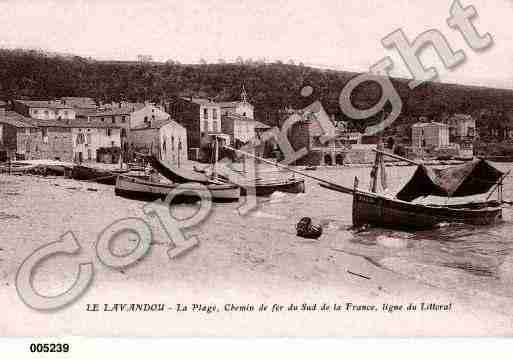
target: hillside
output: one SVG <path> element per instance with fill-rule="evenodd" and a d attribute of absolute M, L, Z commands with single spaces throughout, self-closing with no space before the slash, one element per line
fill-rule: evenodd
<path fill-rule="evenodd" d="M 0 99 L 27 97 L 44 99 L 65 96 L 89 96 L 101 101 L 129 100 L 133 101 L 150 100 L 157 101 L 174 96 L 203 96 L 224 100 L 239 98 L 241 86 L 243 82 L 255 107 L 257 118 L 271 125 L 279 124 L 280 111 L 289 106 L 296 108 L 305 106 L 319 98 L 330 113 L 335 113 L 338 118 L 343 118 L 338 106 L 338 97 L 342 88 L 357 73 L 317 69 L 300 65 L 255 63 L 186 65 L 171 63 L 103 62 L 74 56 L 51 55 L 38 51 L 13 50 L 0 50 Z M 408 89 L 406 80 L 394 79 L 393 82 L 403 101 L 403 114 L 397 123 L 408 123 L 420 116 L 426 116 L 431 119 L 438 119 L 444 114 L 450 114 L 458 112 L 473 113 L 486 109 L 492 113 L 492 118 L 499 118 L 500 111 L 509 111 L 513 106 L 513 91 L 451 84 L 427 83 L 413 90 Z M 369 82 L 359 87 L 353 97 L 361 104 L 372 104 L 380 95 L 380 88 Z M 311 85 L 315 91 L 309 98 L 302 98 L 298 92 L 305 85 Z"/>

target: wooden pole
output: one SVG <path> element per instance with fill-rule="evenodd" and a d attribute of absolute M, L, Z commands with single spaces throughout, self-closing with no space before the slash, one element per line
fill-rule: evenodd
<path fill-rule="evenodd" d="M 502 185 L 503 180 L 510 174 L 511 170 L 510 170 L 504 174 L 501 178 L 493 187 L 490 191 L 490 192 L 486 198 L 486 202 L 489 199 L 494 192 L 496 188 L 500 185 Z"/>
<path fill-rule="evenodd" d="M 340 191 L 345 193 L 352 194 L 354 193 L 353 189 L 341 185 L 306 173 L 302 171 L 290 168 L 288 166 L 279 164 L 278 162 L 273 162 L 252 154 L 241 150 L 236 149 L 225 144 L 224 147 L 235 152 L 257 159 L 265 163 L 285 169 L 291 172 L 296 173 L 305 177 L 310 178 L 322 183 L 326 184 L 328 188 L 333 187 L 331 188 L 336 188 Z"/>

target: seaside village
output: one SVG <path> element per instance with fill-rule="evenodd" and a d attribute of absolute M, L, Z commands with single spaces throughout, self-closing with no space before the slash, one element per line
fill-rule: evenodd
<path fill-rule="evenodd" d="M 390 200 L 385 167 L 417 165 L 417 169 L 405 187 L 397 193 L 392 205 L 406 206 L 401 213 L 417 216 L 408 224 L 421 227 L 435 225 L 442 219 L 463 221 L 476 224 L 491 223 L 501 218 L 502 184 L 506 174 L 496 169 L 487 161 L 474 159 L 477 135 L 475 118 L 468 114 L 451 114 L 437 121 L 423 117 L 391 126 L 379 135 L 369 136 L 354 130 L 354 124 L 336 120 L 336 115 L 327 112 L 320 100 L 300 109 L 286 109 L 284 119 L 259 119 L 245 87 L 241 86 L 239 98 L 232 101 L 219 101 L 209 98 L 180 97 L 157 103 L 136 103 L 126 102 L 99 104 L 91 98 L 70 97 L 48 100 L 11 100 L 0 104 L 0 170 L 11 174 L 54 175 L 72 179 L 114 185 L 114 195 L 145 200 L 164 198 L 179 189 L 179 198 L 196 201 L 205 185 L 213 201 L 237 201 L 251 192 L 260 197 L 267 197 L 277 193 L 306 193 L 305 181 L 313 179 L 323 187 L 354 196 L 353 221 L 354 226 L 370 224 L 391 225 L 403 223 L 394 210 L 383 216 Z M 359 183 L 356 175 L 352 185 L 329 180 L 336 175 L 325 172 L 330 168 L 372 167 L 370 188 Z M 460 202 L 452 204 L 453 197 L 485 194 L 491 191 L 497 191 L 498 201 L 491 201 L 488 194 L 477 211 L 475 199 L 467 199 L 470 209 L 462 211 Z M 304 217 L 297 224 L 298 235 L 315 238 L 322 234 L 321 226 L 312 224 L 310 217 Z M 294 123 L 284 132 L 271 127 L 272 123 L 283 125 L 284 120 L 295 118 Z M 300 153 L 295 162 L 284 165 L 285 152 L 292 149 L 292 153 Z M 255 177 L 248 177 L 250 165 L 245 159 L 256 158 Z M 431 170 L 426 166 L 457 165 L 452 168 Z M 433 208 L 443 212 L 425 216 Z M 249 153 L 245 146 L 249 143 L 255 146 Z M 384 196 L 381 202 L 375 200 L 380 192 Z"/>
<path fill-rule="evenodd" d="M 0 163 L 10 161 L 55 160 L 86 164 L 132 162 L 136 160 L 137 154 L 156 154 L 164 161 L 177 167 L 186 166 L 189 161 L 208 163 L 213 161 L 210 144 L 213 136 L 226 145 L 239 149 L 253 139 L 258 139 L 272 127 L 256 118 L 254 108 L 244 88 L 239 99 L 227 102 L 220 102 L 205 98 L 180 97 L 157 104 L 148 102 L 142 103 L 125 102 L 100 104 L 88 97 L 66 97 L 50 100 L 20 100 L 0 101 Z M 304 119 L 288 130 L 288 139 L 294 149 L 307 148 L 308 154 L 297 160 L 296 165 L 323 166 L 350 164 L 371 164 L 374 160 L 375 154 L 373 150 L 379 141 L 383 141 L 388 151 L 398 152 L 407 158 L 438 159 L 471 159 L 474 155 L 473 142 L 477 135 L 475 119 L 471 115 L 457 114 L 436 123 L 421 117 L 410 129 L 411 136 L 406 143 L 395 143 L 395 137 L 366 136 L 352 129 L 343 121 L 335 121 L 335 116 L 327 113 L 319 101 L 303 109 L 287 109 L 289 114 L 299 113 Z M 256 149 L 256 154 L 266 158 L 279 158 L 279 146 L 272 139 Z M 319 123 L 332 122 L 336 135 L 333 140 L 326 142 L 320 141 L 325 131 Z"/>

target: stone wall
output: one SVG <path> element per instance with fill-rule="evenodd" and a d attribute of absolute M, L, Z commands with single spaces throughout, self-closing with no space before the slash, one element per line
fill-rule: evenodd
<path fill-rule="evenodd" d="M 345 160 L 345 164 L 369 164 L 374 163 L 375 159 L 375 152 L 370 149 L 350 149 L 346 154 Z"/>

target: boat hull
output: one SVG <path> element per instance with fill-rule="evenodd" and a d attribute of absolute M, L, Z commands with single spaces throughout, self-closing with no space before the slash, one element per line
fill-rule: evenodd
<path fill-rule="evenodd" d="M 502 207 L 468 208 L 453 208 L 445 206 L 432 206 L 416 204 L 362 192 L 355 191 L 353 195 L 353 207 L 352 211 L 353 225 L 359 227 L 368 224 L 385 227 L 424 228 L 432 228 L 437 226 L 441 223 L 462 223 L 474 225 L 490 225 L 498 222 L 502 220 Z"/>
<path fill-rule="evenodd" d="M 183 168 L 178 168 L 164 162 L 153 156 L 149 158 L 152 166 L 155 170 L 168 179 L 176 183 L 183 183 L 194 182 L 204 184 L 209 184 L 214 182 L 209 178 L 203 173 L 196 172 L 187 170 Z"/>
<path fill-rule="evenodd" d="M 116 170 L 112 171 L 102 170 L 80 165 L 75 165 L 72 169 L 71 174 L 71 178 L 78 180 L 85 181 L 90 181 L 109 185 L 113 185 L 116 183 L 116 179 L 119 174 L 126 173 L 128 170 Z"/>
<path fill-rule="evenodd" d="M 115 191 L 116 195 L 126 197 L 147 200 L 152 200 L 165 197 L 174 190 L 178 188 L 183 189 L 190 189 L 190 192 L 186 192 L 181 194 L 176 197 L 176 201 L 181 202 L 193 202 L 201 199 L 198 194 L 206 187 L 208 189 L 213 200 L 217 202 L 224 202 L 237 201 L 240 196 L 240 187 L 229 184 L 224 185 L 213 184 L 204 186 L 198 183 L 174 184 L 157 183 L 138 179 L 121 175 L 117 176 Z"/>
<path fill-rule="evenodd" d="M 278 182 L 258 182 L 258 181 L 254 184 L 256 196 L 270 196 L 274 192 L 299 193 L 305 193 L 305 184 L 303 179 L 290 179 L 290 180 Z M 247 195 L 247 188 L 243 186 L 241 188 L 241 195 Z"/>

